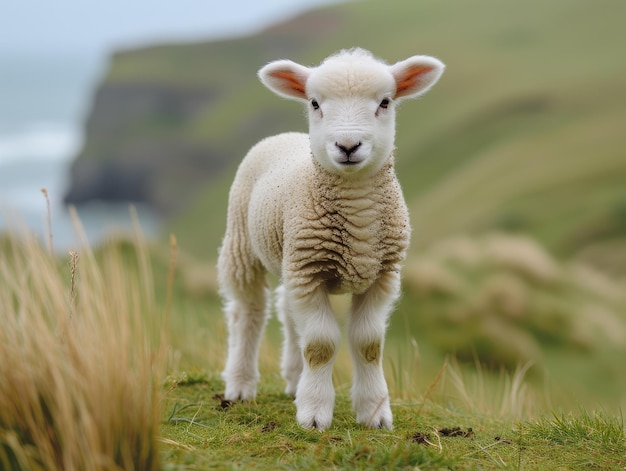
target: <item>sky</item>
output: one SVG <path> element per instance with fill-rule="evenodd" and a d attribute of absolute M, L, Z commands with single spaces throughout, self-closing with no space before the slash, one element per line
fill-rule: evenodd
<path fill-rule="evenodd" d="M 133 47 L 156 42 L 219 38 L 249 34 L 281 19 L 287 18 L 318 5 L 337 3 L 337 0 L 238 0 L 220 1 L 198 0 L 1 0 L 0 5 L 0 54 L 58 55 L 63 54 L 100 54 L 109 52 L 113 49 Z"/>

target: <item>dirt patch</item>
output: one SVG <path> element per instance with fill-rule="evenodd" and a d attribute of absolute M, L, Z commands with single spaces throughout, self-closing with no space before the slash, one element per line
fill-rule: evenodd
<path fill-rule="evenodd" d="M 267 423 L 261 428 L 261 432 L 264 433 L 269 433 L 275 430 L 279 425 L 279 424 L 273 421 L 271 421 Z"/>
<path fill-rule="evenodd" d="M 474 432 L 471 427 L 464 430 L 459 426 L 448 428 L 446 427 L 437 429 L 435 434 L 439 437 L 457 437 L 470 439 L 474 437 Z M 428 445 L 434 445 L 434 440 L 430 433 L 418 431 L 407 437 L 407 440 L 414 443 Z M 495 437 L 498 439 L 501 437 Z"/>
<path fill-rule="evenodd" d="M 474 437 L 474 433 L 471 427 L 464 431 L 464 430 L 459 427 L 453 427 L 451 428 L 442 428 L 438 430 L 439 434 L 444 437 L 453 437 L 472 438 Z"/>
<path fill-rule="evenodd" d="M 225 410 L 231 407 L 234 403 L 233 401 L 227 400 L 225 399 L 223 394 L 216 394 L 211 398 L 219 402 L 218 409 Z"/>
<path fill-rule="evenodd" d="M 421 432 L 417 432 L 415 433 L 409 437 L 409 440 L 414 443 L 423 444 L 429 444 L 431 443 L 429 434 Z"/>

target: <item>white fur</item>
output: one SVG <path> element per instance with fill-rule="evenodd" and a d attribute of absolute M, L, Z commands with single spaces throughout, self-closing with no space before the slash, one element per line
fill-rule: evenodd
<path fill-rule="evenodd" d="M 307 103 L 310 134 L 289 133 L 267 138 L 252 148 L 241 164 L 230 192 L 227 227 L 218 262 L 219 280 L 229 326 L 228 356 L 223 376 L 226 382 L 226 400 L 254 399 L 258 380 L 258 350 L 267 315 L 266 270 L 282 278 L 277 294 L 277 307 L 285 337 L 281 367 L 287 393 L 294 394 L 298 421 L 303 427 L 327 429 L 332 421 L 334 398 L 332 367 L 342 334 L 328 300 L 328 293 L 352 293 L 352 306 L 348 326 L 349 345 L 355 367 L 351 398 L 358 422 L 370 427 L 392 428 L 392 415 L 381 361 L 388 318 L 400 290 L 399 269 L 404 259 L 410 235 L 408 213 L 394 170 L 395 105 L 401 100 L 422 95 L 440 78 L 444 64 L 428 56 L 414 56 L 389 67 L 362 49 L 352 49 L 327 58 L 319 67 L 310 68 L 285 60 L 270 63 L 258 72 L 262 82 L 277 94 Z"/>

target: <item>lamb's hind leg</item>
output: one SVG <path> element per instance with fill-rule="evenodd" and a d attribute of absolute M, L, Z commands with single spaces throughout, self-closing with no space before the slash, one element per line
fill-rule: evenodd
<path fill-rule="evenodd" d="M 281 372 L 286 384 L 285 393 L 295 396 L 298 384 L 303 368 L 303 360 L 298 333 L 295 326 L 293 317 L 291 313 L 292 309 L 289 305 L 285 295 L 285 288 L 281 285 L 276 291 L 277 300 L 276 305 L 278 317 L 283 326 L 283 337 L 284 335 L 281 365 Z"/>
<path fill-rule="evenodd" d="M 267 319 L 266 292 L 265 281 L 262 270 L 255 270 L 254 274 L 243 287 L 236 283 L 228 281 L 227 277 L 222 273 L 220 282 L 222 295 L 225 299 L 225 310 L 228 326 L 228 351 L 226 365 L 222 375 L 226 383 L 225 394 L 225 399 L 232 400 L 252 400 L 256 397 L 257 385 L 259 379 L 258 362 L 259 351 L 262 335 Z"/>
<path fill-rule="evenodd" d="M 392 428 L 392 416 L 387 385 L 382 368 L 382 358 L 385 333 L 389 316 L 394 303 L 399 293 L 399 276 L 392 272 L 385 272 L 379 279 L 365 294 L 353 296 L 352 310 L 348 328 L 349 345 L 355 368 L 352 391 L 352 400 L 358 422 L 371 428 Z"/>

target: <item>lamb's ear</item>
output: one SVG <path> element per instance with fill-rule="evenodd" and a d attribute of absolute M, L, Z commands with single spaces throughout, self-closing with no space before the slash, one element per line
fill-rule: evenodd
<path fill-rule="evenodd" d="M 270 63 L 259 70 L 258 75 L 262 83 L 268 88 L 279 95 L 287 98 L 307 100 L 306 91 L 306 82 L 311 70 L 308 68 L 288 60 L 279 60 Z"/>
<path fill-rule="evenodd" d="M 413 56 L 407 59 L 390 66 L 390 70 L 396 81 L 396 99 L 414 98 L 427 92 L 438 80 L 441 76 L 445 67 L 443 63 L 437 59 L 429 56 Z"/>

